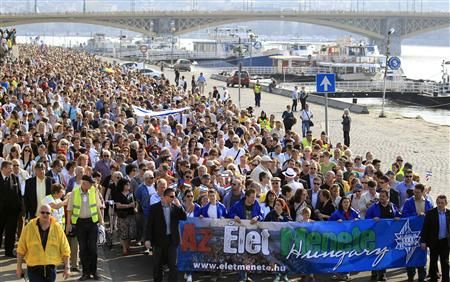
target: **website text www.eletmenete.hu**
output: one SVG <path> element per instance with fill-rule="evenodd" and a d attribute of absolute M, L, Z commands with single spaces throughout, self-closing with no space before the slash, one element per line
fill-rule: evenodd
<path fill-rule="evenodd" d="M 197 270 L 217 270 L 240 271 L 255 271 L 278 272 L 286 272 L 286 266 L 280 265 L 274 264 L 276 265 L 263 265 L 257 264 L 259 265 L 250 264 L 246 265 L 242 264 L 226 263 L 222 263 L 218 264 L 216 263 L 196 262 L 198 263 L 193 262 L 193 268 Z"/>

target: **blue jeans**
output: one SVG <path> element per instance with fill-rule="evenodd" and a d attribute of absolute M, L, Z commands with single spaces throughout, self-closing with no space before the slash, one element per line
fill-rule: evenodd
<path fill-rule="evenodd" d="M 56 281 L 56 268 L 51 269 L 47 269 L 44 278 L 44 272 L 43 267 L 41 270 L 28 268 L 27 273 L 29 282 L 52 282 Z"/>
<path fill-rule="evenodd" d="M 309 120 L 305 120 L 307 121 L 302 121 L 302 137 L 305 137 L 306 136 L 306 132 L 311 129 L 310 128 Z"/>

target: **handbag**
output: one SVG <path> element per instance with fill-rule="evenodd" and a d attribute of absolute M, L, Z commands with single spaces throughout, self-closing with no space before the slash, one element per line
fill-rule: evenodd
<path fill-rule="evenodd" d="M 314 125 L 314 123 L 312 122 L 310 117 L 307 111 L 305 109 L 305 112 L 308 117 L 308 122 L 310 127 L 313 127 Z"/>

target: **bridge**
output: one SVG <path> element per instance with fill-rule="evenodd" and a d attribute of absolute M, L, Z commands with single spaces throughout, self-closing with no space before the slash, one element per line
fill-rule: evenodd
<path fill-rule="evenodd" d="M 53 13 L 34 13 L 0 14 L 0 26 L 15 26 L 25 24 L 56 22 L 82 23 L 113 27 L 137 32 L 147 36 L 170 34 L 180 35 L 199 30 L 227 24 L 256 21 L 283 21 L 307 23 L 330 27 L 366 36 L 373 44 L 377 44 L 382 52 L 386 49 L 386 39 L 389 29 L 394 28 L 396 32 L 391 35 L 391 55 L 401 55 L 401 40 L 430 31 L 450 27 L 450 12 L 420 12 L 402 11 L 398 12 L 378 11 L 341 11 L 337 10 L 327 11 L 254 11 L 237 10 L 213 11 L 154 11 L 136 12 L 132 11 L 126 12 L 75 12 Z"/>

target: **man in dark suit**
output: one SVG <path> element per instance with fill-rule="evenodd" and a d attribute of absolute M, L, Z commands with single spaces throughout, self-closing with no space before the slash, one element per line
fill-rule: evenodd
<path fill-rule="evenodd" d="M 156 203 L 150 207 L 150 216 L 147 224 L 146 239 L 145 245 L 148 249 L 150 246 L 150 241 L 153 248 L 154 268 L 153 272 L 154 281 L 158 282 L 162 281 L 162 266 L 167 262 L 169 269 L 169 274 L 168 281 L 177 281 L 176 256 L 177 248 L 180 242 L 179 225 L 179 220 L 186 220 L 187 216 L 178 199 L 176 199 L 175 190 L 171 188 L 167 188 L 164 192 L 161 202 Z"/>
<path fill-rule="evenodd" d="M 26 212 L 25 211 L 25 216 L 27 219 L 31 219 L 37 216 L 36 214 L 37 210 L 45 196 L 50 195 L 51 193 L 51 186 L 54 181 L 50 178 L 45 176 L 45 165 L 39 161 L 35 166 L 35 177 L 30 178 L 26 180 L 25 187 L 24 199 Z"/>
<path fill-rule="evenodd" d="M 62 161 L 57 159 L 53 161 L 51 165 L 51 169 L 45 174 L 45 176 L 52 179 L 54 183 L 61 184 L 62 184 L 62 180 L 61 173 L 63 167 L 63 163 L 61 162 Z"/>
<path fill-rule="evenodd" d="M 316 171 L 318 171 L 318 166 L 317 162 L 311 161 L 310 163 L 309 172 L 308 174 L 301 177 L 301 179 L 305 181 L 307 185 L 306 189 L 312 189 L 314 186 L 314 179 L 317 175 L 318 176 L 322 178 L 320 174 Z"/>
<path fill-rule="evenodd" d="M 12 163 L 9 161 L 3 161 L 1 165 L 0 190 L 0 247 L 2 244 L 3 231 L 5 231 L 5 256 L 11 257 L 15 257 L 13 253 L 15 240 L 15 236 L 19 214 L 23 207 L 21 191 L 17 177 L 12 172 Z"/>
<path fill-rule="evenodd" d="M 316 176 L 314 179 L 313 184 L 313 188 L 309 190 L 308 191 L 308 199 L 311 204 L 313 210 L 318 209 L 320 206 L 320 198 L 319 196 L 321 188 L 320 190 L 320 188 L 322 184 L 322 181 L 320 177 Z"/>
<path fill-rule="evenodd" d="M 437 207 L 432 209 L 426 214 L 420 237 L 421 245 L 422 249 L 430 248 L 430 258 L 429 273 L 431 282 L 436 282 L 438 278 L 438 268 L 437 264 L 439 258 L 440 259 L 442 276 L 442 282 L 449 282 L 449 262 L 450 240 L 450 210 L 446 208 L 448 203 L 446 195 L 439 195 L 436 200 Z"/>

